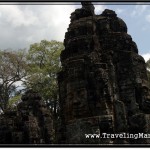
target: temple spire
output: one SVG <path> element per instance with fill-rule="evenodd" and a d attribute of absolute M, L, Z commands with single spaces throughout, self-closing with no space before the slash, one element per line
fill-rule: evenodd
<path fill-rule="evenodd" d="M 82 8 L 88 10 L 89 10 L 93 13 L 91 14 L 94 14 L 94 9 L 95 9 L 93 4 L 91 3 L 93 2 L 85 1 L 83 2 L 81 2 Z"/>

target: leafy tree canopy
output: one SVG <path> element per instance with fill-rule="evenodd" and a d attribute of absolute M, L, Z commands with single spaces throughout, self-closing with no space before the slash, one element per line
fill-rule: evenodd
<path fill-rule="evenodd" d="M 60 54 L 64 47 L 62 42 L 54 41 L 55 40 L 51 41 L 42 40 L 40 43 L 36 43 L 31 45 L 29 50 L 28 53 L 27 58 L 29 69 L 28 67 L 27 74 L 26 83 L 25 83 L 27 87 L 39 92 L 44 99 L 45 101 L 48 105 L 52 105 L 53 102 L 57 100 L 58 92 L 57 79 L 56 81 L 57 75 L 61 67 L 60 62 L 60 57 L 59 59 Z"/>
<path fill-rule="evenodd" d="M 22 80 L 26 75 L 26 70 L 27 66 L 26 61 L 26 55 L 24 50 L 14 51 L 6 51 L 0 50 L 0 108 L 3 110 L 7 109 L 8 106 L 8 102 L 10 98 L 11 98 L 15 91 L 17 87 L 15 84 L 17 82 Z"/>

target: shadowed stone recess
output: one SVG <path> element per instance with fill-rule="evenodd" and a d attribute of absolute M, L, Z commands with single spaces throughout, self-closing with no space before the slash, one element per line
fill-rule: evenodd
<path fill-rule="evenodd" d="M 103 144 L 126 143 L 130 144 L 135 143 L 150 143 L 149 139 L 115 139 L 85 138 L 85 134 L 120 133 L 137 133 L 142 132 L 147 134 L 150 129 L 149 125 L 150 123 L 150 98 L 148 81 L 145 62 L 143 58 L 138 53 L 138 49 L 136 44 L 132 39 L 132 38 L 127 32 L 127 26 L 125 22 L 117 16 L 115 12 L 107 9 L 103 11 L 101 15 L 94 15 L 94 6 L 89 2 L 82 2 L 82 8 L 76 10 L 71 15 L 71 22 L 65 36 L 64 44 L 65 48 L 61 54 L 62 70 L 58 75 L 59 90 L 61 113 L 61 125 L 59 129 L 59 139 L 58 143 L 69 144 Z"/>

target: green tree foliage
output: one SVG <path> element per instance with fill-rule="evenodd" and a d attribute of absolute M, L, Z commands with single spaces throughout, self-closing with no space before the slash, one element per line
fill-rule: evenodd
<path fill-rule="evenodd" d="M 56 131 L 58 119 L 58 111 L 59 107 L 58 100 L 58 93 L 57 74 L 61 69 L 60 58 L 60 54 L 64 47 L 62 42 L 54 41 L 55 40 L 51 41 L 42 40 L 40 43 L 36 43 L 31 45 L 29 50 L 28 53 L 27 59 L 28 63 L 27 77 L 26 78 L 25 84 L 28 89 L 32 89 L 40 94 L 50 110 L 53 116 L 53 119 L 55 131 Z"/>
<path fill-rule="evenodd" d="M 21 94 L 17 95 L 16 95 L 9 99 L 8 106 L 9 109 L 15 109 L 18 103 L 21 99 Z"/>
<path fill-rule="evenodd" d="M 21 94 L 18 90 L 17 92 L 16 89 L 17 88 L 15 83 L 18 81 L 22 81 L 26 89 L 32 89 L 37 92 L 41 95 L 44 101 L 50 109 L 53 116 L 54 126 L 55 130 L 57 128 L 58 114 L 59 105 L 58 102 L 58 93 L 57 74 L 60 70 L 61 69 L 60 58 L 60 54 L 64 47 L 62 42 L 54 41 L 49 41 L 43 40 L 39 43 L 35 43 L 31 45 L 30 46 L 30 50 L 29 48 L 28 52 L 17 50 L 19 51 L 0 51 L 0 107 L 2 110 L 9 109 L 14 109 L 18 102 L 21 98 Z"/>
<path fill-rule="evenodd" d="M 29 50 L 28 53 L 27 59 L 29 68 L 28 67 L 27 74 L 26 83 L 27 88 L 31 88 L 36 91 L 40 93 L 47 105 L 50 107 L 51 111 L 57 110 L 55 109 L 58 98 L 58 94 L 57 75 L 58 71 L 59 73 L 60 67 L 60 60 L 59 58 L 60 54 L 64 47 L 62 42 L 54 41 L 49 41 L 43 40 L 39 43 L 36 43 L 31 45 Z"/>
<path fill-rule="evenodd" d="M 15 92 L 15 91 L 17 87 L 15 84 L 17 81 L 21 81 L 26 75 L 26 59 L 25 52 L 23 50 L 15 51 L 2 51 L 1 49 L 0 54 L 0 108 L 4 111 L 6 108 L 7 110 L 9 100 Z"/>

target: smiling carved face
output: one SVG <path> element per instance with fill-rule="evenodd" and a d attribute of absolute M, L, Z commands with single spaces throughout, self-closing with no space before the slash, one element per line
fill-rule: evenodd
<path fill-rule="evenodd" d="M 67 100 L 66 105 L 67 103 L 66 111 L 66 115 L 67 115 L 69 120 L 72 120 L 77 118 L 81 118 L 87 115 L 88 110 L 89 111 L 88 107 L 87 92 L 86 86 L 86 82 L 84 80 L 82 81 L 72 82 L 67 84 Z"/>

